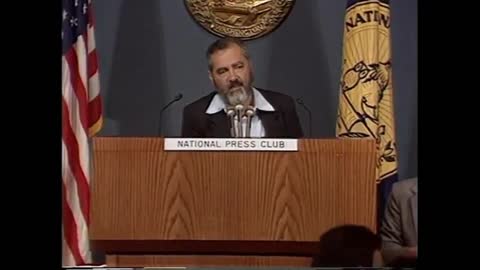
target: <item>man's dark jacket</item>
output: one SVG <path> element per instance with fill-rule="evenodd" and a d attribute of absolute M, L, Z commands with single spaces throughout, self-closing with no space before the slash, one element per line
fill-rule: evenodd
<path fill-rule="evenodd" d="M 290 96 L 273 91 L 256 88 L 273 107 L 275 111 L 263 111 L 257 109 L 256 113 L 260 119 L 265 129 L 265 138 L 299 138 L 303 137 L 303 133 L 294 102 Z M 182 137 L 189 138 L 201 137 L 206 138 L 227 138 L 231 137 L 230 132 L 230 121 L 223 109 L 216 114 L 207 114 L 206 111 L 216 93 L 215 91 L 190 104 L 185 107 L 183 112 Z"/>

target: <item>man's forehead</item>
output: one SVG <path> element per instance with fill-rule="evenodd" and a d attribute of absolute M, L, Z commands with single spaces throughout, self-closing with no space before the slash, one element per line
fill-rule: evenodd
<path fill-rule="evenodd" d="M 248 64 L 248 60 L 242 55 L 243 56 L 236 57 L 213 58 L 213 67 L 216 69 L 224 67 L 226 67 L 238 64 Z"/>

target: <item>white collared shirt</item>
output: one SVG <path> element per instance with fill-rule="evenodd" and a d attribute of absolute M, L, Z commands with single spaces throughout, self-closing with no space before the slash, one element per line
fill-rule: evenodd
<path fill-rule="evenodd" d="M 254 111 L 260 110 L 265 111 L 275 111 L 274 107 L 271 105 L 257 89 L 253 88 L 253 97 L 255 106 Z M 250 137 L 254 138 L 258 138 L 265 137 L 265 129 L 260 119 L 256 113 L 251 120 L 251 124 Z M 207 114 L 213 114 L 217 113 L 222 110 L 226 111 L 227 105 L 220 95 L 217 93 L 212 100 L 208 107 L 206 111 Z M 245 135 L 246 128 L 246 124 L 245 120 L 242 124 L 242 129 Z M 235 126 L 238 127 L 238 118 L 236 117 Z"/>

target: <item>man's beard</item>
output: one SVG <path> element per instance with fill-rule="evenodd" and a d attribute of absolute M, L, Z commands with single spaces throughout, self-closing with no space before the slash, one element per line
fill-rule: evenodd
<path fill-rule="evenodd" d="M 240 104 L 244 104 L 247 100 L 248 98 L 248 94 L 245 87 L 243 85 L 241 86 L 236 86 L 230 89 L 229 90 L 226 94 L 226 98 L 227 98 L 229 104 L 233 106 Z"/>

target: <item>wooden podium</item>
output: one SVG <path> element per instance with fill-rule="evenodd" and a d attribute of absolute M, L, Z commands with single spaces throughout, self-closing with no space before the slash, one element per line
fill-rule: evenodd
<path fill-rule="evenodd" d="M 376 222 L 375 143 L 371 140 L 321 139 L 303 139 L 298 142 L 298 152 L 192 152 L 164 152 L 162 138 L 95 137 L 93 141 L 94 153 L 94 176 L 92 182 L 92 195 L 90 235 L 93 248 L 105 252 L 108 266 L 140 267 L 151 266 L 310 266 L 314 255 L 319 251 L 319 242 L 322 236 L 329 231 L 346 224 L 363 226 L 375 232 Z"/>

